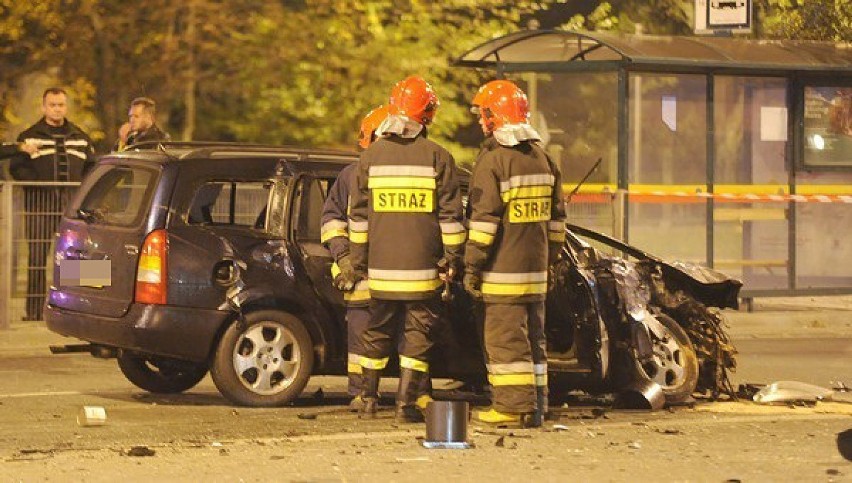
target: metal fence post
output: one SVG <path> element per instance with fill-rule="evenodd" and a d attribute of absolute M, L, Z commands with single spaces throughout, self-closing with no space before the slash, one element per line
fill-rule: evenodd
<path fill-rule="evenodd" d="M 0 329 L 9 329 L 12 312 L 12 305 L 11 300 L 13 284 L 12 277 L 13 254 L 14 250 L 12 244 L 13 232 L 12 219 L 13 187 L 11 183 L 5 182 L 0 184 Z"/>
<path fill-rule="evenodd" d="M 622 241 L 626 241 L 626 232 L 627 194 L 627 190 L 623 189 L 617 189 L 613 201 L 613 237 Z"/>

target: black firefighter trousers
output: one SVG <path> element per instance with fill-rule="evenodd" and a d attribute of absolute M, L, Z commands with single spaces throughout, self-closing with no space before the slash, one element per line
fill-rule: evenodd
<path fill-rule="evenodd" d="M 397 333 L 402 326 L 403 333 L 399 343 L 400 367 L 426 373 L 429 372 L 429 354 L 434 344 L 433 335 L 437 330 L 437 325 L 440 321 L 441 303 L 437 296 L 421 301 L 407 301 L 372 299 L 370 308 L 371 319 L 369 328 L 364 332 L 362 340 L 363 357 L 360 364 L 366 369 L 384 370 L 393 348 Z"/>
<path fill-rule="evenodd" d="M 490 383 L 492 387 L 492 403 L 494 409 L 500 412 L 515 414 L 530 414 L 536 409 L 536 390 L 541 391 L 546 398 L 547 392 L 547 374 L 546 341 L 544 330 L 545 312 L 545 301 L 540 302 L 509 304 L 485 302 L 484 342 Z"/>

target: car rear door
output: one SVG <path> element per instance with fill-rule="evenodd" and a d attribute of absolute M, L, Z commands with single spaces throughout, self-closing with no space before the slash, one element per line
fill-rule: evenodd
<path fill-rule="evenodd" d="M 59 308 L 110 317 L 119 317 L 127 311 L 133 300 L 139 249 L 149 231 L 158 227 L 149 225 L 156 223 L 149 215 L 152 205 L 167 207 L 171 188 L 163 186 L 156 190 L 164 167 L 157 163 L 135 164 L 101 163 L 90 175 L 64 215 L 59 228 L 54 261 L 54 282 L 50 292 L 49 303 Z M 109 276 L 104 279 L 77 278 L 75 269 L 85 273 L 88 267 L 108 267 Z"/>
<path fill-rule="evenodd" d="M 334 305 L 341 306 L 343 302 L 342 293 L 334 287 L 332 283 L 331 268 L 333 260 L 330 252 L 322 245 L 320 240 L 322 208 L 329 190 L 335 178 L 312 175 L 299 176 L 297 183 L 293 208 L 291 228 L 292 232 L 291 237 L 296 243 L 301 253 L 305 269 L 317 292 L 323 300 L 330 302 Z"/>

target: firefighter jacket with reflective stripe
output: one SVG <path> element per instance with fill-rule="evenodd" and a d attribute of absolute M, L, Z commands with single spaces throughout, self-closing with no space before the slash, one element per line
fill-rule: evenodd
<path fill-rule="evenodd" d="M 349 241 L 348 219 L 350 194 L 356 182 L 356 164 L 347 166 L 340 172 L 325 201 L 322 214 L 321 242 L 329 249 L 333 256 L 334 262 L 331 268 L 332 278 L 338 277 L 340 271 L 338 263 L 342 258 L 350 256 Z M 351 292 L 344 292 L 343 297 L 348 306 L 369 306 L 370 296 L 367 280 L 359 280 Z"/>
<path fill-rule="evenodd" d="M 19 135 L 16 141 L 32 143 L 38 147 L 38 152 L 34 155 L 20 153 L 11 160 L 10 171 L 13 178 L 17 180 L 40 181 L 80 181 L 95 162 L 95 154 L 91 140 L 79 127 L 67 120 L 60 126 L 50 126 L 43 118 Z"/>
<path fill-rule="evenodd" d="M 427 138 L 425 130 L 412 139 L 391 134 L 378 140 L 362 153 L 358 166 L 358 189 L 353 192 L 349 227 L 351 248 L 356 268 L 367 271 L 372 298 L 392 300 L 424 300 L 432 297 L 441 285 L 437 265 L 442 256 L 460 259 L 467 233 L 462 223 L 462 207 L 459 183 L 454 160 L 448 151 Z"/>
<path fill-rule="evenodd" d="M 481 274 L 483 299 L 487 302 L 508 303 L 524 303 L 544 300 L 547 289 L 548 263 L 553 253 L 557 253 L 564 241 L 565 215 L 559 169 L 536 143 L 524 142 L 511 147 L 501 146 L 492 137 L 486 140 L 472 172 L 468 199 L 469 229 L 465 257 L 465 270 Z"/>

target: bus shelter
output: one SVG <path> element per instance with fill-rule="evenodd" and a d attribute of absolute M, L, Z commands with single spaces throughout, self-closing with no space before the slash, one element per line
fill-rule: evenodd
<path fill-rule="evenodd" d="M 852 45 L 822 42 L 753 40 L 715 37 L 677 37 L 549 30 L 520 31 L 484 43 L 457 58 L 456 65 L 493 71 L 496 76 L 518 81 L 529 95 L 532 121 L 550 155 L 560 163 L 569 191 L 601 157 L 602 163 L 568 205 L 574 223 L 603 231 L 662 257 L 702 263 L 744 280 L 743 297 L 786 295 L 852 293 L 852 164 Z"/>

